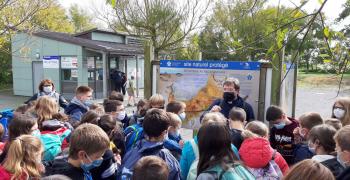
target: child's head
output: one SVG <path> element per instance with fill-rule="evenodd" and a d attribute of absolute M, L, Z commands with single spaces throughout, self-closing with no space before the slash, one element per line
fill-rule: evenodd
<path fill-rule="evenodd" d="M 341 121 L 335 118 L 327 118 L 329 119 L 325 119 L 324 123 L 332 126 L 337 130 L 338 130 L 342 128 L 342 124 Z"/>
<path fill-rule="evenodd" d="M 26 174 L 32 178 L 39 178 L 41 173 L 43 172 L 43 166 L 41 162 L 44 149 L 40 139 L 30 135 L 22 135 L 11 141 L 7 154 L 6 158 L 3 163 L 3 167 L 9 172 L 13 175 L 12 179 L 22 179 L 24 174 Z"/>
<path fill-rule="evenodd" d="M 337 132 L 334 137 L 336 144 L 336 149 L 338 158 L 340 162 L 343 166 L 349 167 L 350 165 L 350 125 L 348 125 L 343 127 L 338 131 Z"/>
<path fill-rule="evenodd" d="M 53 119 L 53 115 L 58 113 L 59 112 L 59 108 L 57 103 L 55 99 L 49 96 L 42 96 L 38 98 L 35 108 L 35 111 L 38 117 L 38 123 L 39 127 L 41 127 L 41 123 L 46 120 L 50 120 Z"/>
<path fill-rule="evenodd" d="M 169 175 L 169 171 L 168 166 L 165 162 L 164 160 L 157 156 L 144 156 L 135 164 L 133 174 L 132 180 L 167 180 Z"/>
<path fill-rule="evenodd" d="M 333 138 L 336 132 L 336 129 L 329 125 L 323 124 L 313 127 L 310 131 L 308 137 L 308 142 L 309 148 L 315 150 L 315 153 L 318 154 L 325 154 L 323 153 L 329 154 L 333 153 L 335 150 L 335 142 Z"/>
<path fill-rule="evenodd" d="M 145 99 L 140 99 L 137 104 L 137 115 L 141 117 L 144 117 L 148 109 L 150 108 L 149 105 L 148 101 Z"/>
<path fill-rule="evenodd" d="M 166 107 L 166 111 L 169 112 L 174 113 L 180 116 L 181 120 L 184 120 L 185 118 L 185 114 L 186 104 L 184 102 L 178 101 L 171 101 L 173 102 L 169 102 Z"/>
<path fill-rule="evenodd" d="M 269 130 L 266 124 L 260 121 L 255 121 L 257 120 L 250 122 L 246 125 L 246 127 L 245 128 L 253 133 L 261 137 L 268 138 L 269 134 Z"/>
<path fill-rule="evenodd" d="M 76 89 L 75 94 L 76 98 L 78 99 L 82 102 L 84 102 L 91 99 L 92 97 L 93 90 L 90 87 L 86 86 L 80 86 Z"/>
<path fill-rule="evenodd" d="M 155 94 L 153 95 L 149 98 L 149 102 L 150 108 L 153 108 L 164 109 L 164 107 L 165 101 L 163 96 L 159 94 Z"/>
<path fill-rule="evenodd" d="M 310 159 L 306 159 L 298 163 L 292 167 L 288 173 L 284 178 L 284 180 L 294 180 L 298 179 L 317 180 L 321 179 L 324 180 L 335 180 L 335 179 L 331 171 L 326 167 L 320 163 L 314 160 Z"/>
<path fill-rule="evenodd" d="M 163 110 L 155 108 L 151 109 L 146 113 L 143 123 L 143 125 L 144 131 L 150 139 L 155 139 L 155 141 L 163 141 L 168 129 L 170 123 L 170 119 L 167 113 Z"/>
<path fill-rule="evenodd" d="M 92 110 L 95 111 L 99 116 L 100 114 L 100 116 L 105 114 L 104 107 L 102 105 L 95 103 L 94 103 L 89 107 L 91 111 Z"/>
<path fill-rule="evenodd" d="M 33 108 L 32 102 L 31 104 L 23 104 L 17 107 L 14 112 L 14 116 L 27 113 L 27 112 Z"/>
<path fill-rule="evenodd" d="M 38 128 L 37 119 L 32 116 L 28 114 L 22 114 L 13 118 L 10 123 L 8 128 L 9 130 L 9 137 L 10 141 L 14 140 L 15 139 L 21 135 L 27 134 L 27 135 L 32 133 L 36 130 L 38 130 Z"/>
<path fill-rule="evenodd" d="M 104 130 L 107 134 L 108 135 L 110 135 L 113 130 L 115 129 L 116 125 L 116 120 L 113 119 L 111 115 L 104 115 L 100 117 L 100 120 L 99 120 L 97 125 Z"/>
<path fill-rule="evenodd" d="M 348 125 L 350 124 L 350 98 L 348 97 L 339 97 L 335 102 L 332 109 L 332 118 L 336 118 L 338 119 L 342 122 L 343 126 Z"/>
<path fill-rule="evenodd" d="M 100 118 L 100 117 L 95 111 L 91 110 L 90 110 L 84 114 L 81 119 L 80 124 L 89 123 L 97 125 Z"/>
<path fill-rule="evenodd" d="M 234 107 L 230 110 L 229 114 L 229 118 L 230 122 L 232 121 L 241 122 L 243 125 L 246 121 L 246 111 L 245 113 L 244 109 L 238 107 Z"/>
<path fill-rule="evenodd" d="M 310 130 L 314 127 L 318 125 L 323 124 L 323 120 L 320 114 L 312 112 L 308 113 L 306 113 L 299 117 L 300 128 L 299 129 L 299 133 L 303 138 L 307 139 L 308 134 Z"/>
<path fill-rule="evenodd" d="M 279 129 L 283 129 L 286 124 L 287 118 L 286 114 L 284 112 L 280 107 L 273 105 L 269 107 L 266 112 L 266 120 L 273 124 L 275 128 Z"/>
<path fill-rule="evenodd" d="M 122 93 L 116 91 L 112 91 L 109 97 L 107 98 L 110 100 L 117 100 L 123 102 L 124 101 L 124 97 Z"/>
<path fill-rule="evenodd" d="M 80 160 L 82 164 L 96 164 L 92 162 L 95 162 L 99 165 L 102 161 L 102 157 L 105 152 L 109 147 L 110 142 L 109 138 L 105 132 L 98 126 L 93 124 L 85 123 L 76 128 L 71 134 L 70 140 L 69 157 L 74 160 Z"/>
<path fill-rule="evenodd" d="M 220 165 L 225 159 L 229 163 L 233 163 L 237 158 L 233 153 L 231 146 L 231 138 L 230 133 L 228 128 L 225 124 L 214 122 L 210 122 L 200 127 L 198 134 L 198 147 L 200 155 L 198 165 L 198 174 L 199 174 L 208 168 L 216 165 Z"/>
<path fill-rule="evenodd" d="M 212 112 L 205 114 L 201 121 L 201 126 L 202 126 L 208 123 L 215 122 L 221 123 L 227 125 L 227 120 L 221 113 L 217 112 Z"/>
<path fill-rule="evenodd" d="M 182 122 L 179 116 L 176 114 L 169 112 L 168 113 L 170 119 L 168 133 L 176 137 L 179 136 L 179 129 L 181 128 Z"/>
<path fill-rule="evenodd" d="M 112 115 L 113 118 L 118 120 L 120 121 L 124 119 L 126 115 L 126 114 L 123 103 L 121 101 L 115 100 L 105 100 L 103 104 L 105 112 L 108 114 Z"/>

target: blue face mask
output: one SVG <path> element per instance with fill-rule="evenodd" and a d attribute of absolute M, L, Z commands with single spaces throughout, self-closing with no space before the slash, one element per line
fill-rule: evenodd
<path fill-rule="evenodd" d="M 102 164 L 103 160 L 104 159 L 98 159 L 94 161 L 93 162 L 87 154 L 86 156 L 91 163 L 87 164 L 83 163 L 81 164 L 81 168 L 85 171 L 89 171 L 94 168 L 98 167 Z"/>
<path fill-rule="evenodd" d="M 277 124 L 274 124 L 274 127 L 277 129 L 282 129 L 286 126 L 285 122 L 281 122 Z"/>
<path fill-rule="evenodd" d="M 178 130 L 175 132 L 173 132 L 169 133 L 169 136 L 175 137 L 179 137 L 180 134 Z"/>
<path fill-rule="evenodd" d="M 85 105 L 89 107 L 93 104 L 92 100 L 86 100 L 84 103 Z"/>
<path fill-rule="evenodd" d="M 178 115 L 182 121 L 184 121 L 186 117 L 186 113 L 184 112 L 183 112 Z"/>
<path fill-rule="evenodd" d="M 38 129 L 34 130 L 31 134 L 31 135 L 36 137 L 39 138 L 41 137 L 41 134 L 39 130 Z"/>

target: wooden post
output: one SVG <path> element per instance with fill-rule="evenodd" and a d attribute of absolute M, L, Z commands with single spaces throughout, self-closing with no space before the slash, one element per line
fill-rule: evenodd
<path fill-rule="evenodd" d="M 152 61 L 154 57 L 153 54 L 154 54 L 152 45 L 150 41 L 148 41 L 145 43 L 144 56 L 144 98 L 148 99 L 149 98 L 151 97 L 152 93 L 152 65 L 151 61 Z"/>

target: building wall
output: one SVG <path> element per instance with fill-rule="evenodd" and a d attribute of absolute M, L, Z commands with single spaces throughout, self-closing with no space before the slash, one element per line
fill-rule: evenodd
<path fill-rule="evenodd" d="M 77 56 L 78 60 L 78 85 L 87 85 L 87 72 L 86 67 L 83 66 L 83 52 L 82 47 L 72 44 L 66 43 L 44 38 L 32 36 L 24 33 L 19 33 L 14 35 L 12 39 L 12 56 L 13 78 L 13 84 L 14 94 L 17 95 L 29 96 L 33 95 L 32 61 L 42 61 L 42 56 Z M 60 84 L 60 69 L 43 69 L 44 77 L 53 80 L 57 91 L 60 92 L 61 89 Z M 40 59 L 36 59 L 35 54 L 38 52 L 40 55 Z M 33 89 L 37 92 L 37 86 Z"/>
<path fill-rule="evenodd" d="M 92 32 L 91 38 L 92 40 L 105 41 L 109 42 L 122 43 L 124 44 L 125 42 L 125 38 L 126 37 L 117 35 L 101 33 L 96 32 Z"/>

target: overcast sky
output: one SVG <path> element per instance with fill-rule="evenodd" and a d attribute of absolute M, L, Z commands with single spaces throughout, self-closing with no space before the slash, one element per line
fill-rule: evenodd
<path fill-rule="evenodd" d="M 343 8 L 342 5 L 347 1 L 345 0 L 328 0 L 325 6 L 322 11 L 327 17 L 328 21 L 327 20 L 327 24 L 332 25 L 333 28 L 338 30 L 347 24 L 348 26 L 350 23 L 350 19 L 349 17 L 340 24 L 333 24 L 334 20 L 338 17 Z M 73 4 L 77 4 L 81 7 L 87 10 L 88 12 L 93 13 L 93 9 L 96 7 L 103 7 L 106 1 L 104 0 L 59 0 L 62 6 L 66 8 L 67 9 Z M 304 10 L 310 13 L 319 8 L 320 6 L 319 0 L 309 0 L 309 2 L 304 6 L 303 10 Z M 288 7 L 295 7 L 292 2 L 296 3 L 298 5 L 300 4 L 300 0 L 280 0 L 281 4 Z M 268 0 L 268 4 L 271 5 L 278 5 L 279 0 Z M 178 0 L 181 1 L 185 1 L 183 0 Z"/>

